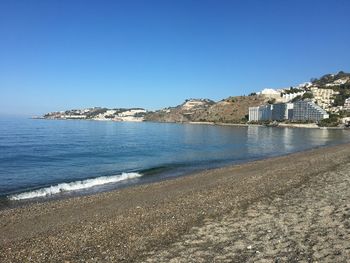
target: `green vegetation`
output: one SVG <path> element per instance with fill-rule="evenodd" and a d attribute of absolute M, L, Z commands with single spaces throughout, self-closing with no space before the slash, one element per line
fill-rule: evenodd
<path fill-rule="evenodd" d="M 138 112 L 140 113 L 136 113 L 135 112 L 134 117 L 143 117 L 147 114 L 143 112 Z"/>
<path fill-rule="evenodd" d="M 266 103 L 270 104 L 274 104 L 276 101 L 276 99 L 274 98 L 271 99 L 267 101 L 269 102 Z"/>
<path fill-rule="evenodd" d="M 341 118 L 350 117 L 350 111 L 340 111 L 339 114 L 340 119 Z"/>
<path fill-rule="evenodd" d="M 314 121 L 310 120 L 288 120 L 284 121 L 284 123 L 295 124 L 310 124 L 315 123 Z"/>
<path fill-rule="evenodd" d="M 327 74 L 318 79 L 314 77 L 311 81 L 312 83 L 320 88 L 325 88 L 329 89 L 330 88 L 334 90 L 335 91 L 339 92 L 339 94 L 335 96 L 333 106 L 337 107 L 338 106 L 343 106 L 346 99 L 350 97 L 350 85 L 349 80 L 347 83 L 331 86 L 327 86 L 327 84 L 333 83 L 338 80 L 343 79 L 350 78 L 350 73 L 346 73 L 342 71 L 341 71 L 334 75 L 330 74 Z"/>
<path fill-rule="evenodd" d="M 337 80 L 350 77 L 350 73 L 346 73 L 342 71 L 341 71 L 334 75 L 332 74 L 327 74 L 318 79 L 316 78 L 311 79 L 311 82 L 315 85 L 321 88 L 330 88 L 330 87 L 327 87 L 326 84 L 332 83 Z M 331 88 L 333 88 L 338 87 L 340 86 L 332 86 Z"/>
<path fill-rule="evenodd" d="M 293 99 L 292 100 L 291 102 L 293 103 L 298 101 L 302 100 L 302 96 L 299 95 Z"/>
<path fill-rule="evenodd" d="M 337 90 L 340 93 L 335 97 L 333 106 L 343 106 L 346 99 L 350 97 L 350 84 L 343 84 L 345 85 L 340 85 Z"/>
<path fill-rule="evenodd" d="M 104 113 L 109 109 L 105 108 L 94 108 L 94 109 L 86 114 L 86 117 L 87 119 L 92 118 L 98 115 L 99 114 Z"/>
<path fill-rule="evenodd" d="M 307 92 L 303 94 L 302 99 L 303 100 L 307 99 L 311 99 L 314 98 L 313 94 L 311 92 Z"/>
<path fill-rule="evenodd" d="M 335 114 L 330 114 L 329 118 L 328 119 L 324 119 L 320 121 L 318 125 L 321 127 L 336 127 L 340 124 L 339 119 L 339 115 Z"/>
<path fill-rule="evenodd" d="M 284 90 L 283 94 L 284 93 L 285 94 L 291 94 L 301 92 L 305 90 L 301 89 L 290 87 L 290 89 L 288 90 Z"/>
<path fill-rule="evenodd" d="M 238 99 L 234 97 L 230 97 L 228 98 L 223 101 L 235 103 L 237 100 Z"/>
<path fill-rule="evenodd" d="M 314 97 L 312 93 L 311 92 L 307 92 L 305 93 L 301 96 L 302 95 L 299 95 L 293 99 L 292 100 L 291 102 L 293 103 L 298 101 L 308 99 L 312 99 Z"/>

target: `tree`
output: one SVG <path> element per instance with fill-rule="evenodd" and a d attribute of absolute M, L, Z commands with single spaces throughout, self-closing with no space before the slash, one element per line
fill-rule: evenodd
<path fill-rule="evenodd" d="M 269 102 L 266 103 L 270 104 L 274 104 L 276 101 L 276 99 L 274 98 L 271 99 L 267 101 Z"/>
<path fill-rule="evenodd" d="M 335 97 L 333 105 L 336 106 L 343 106 L 345 102 L 345 98 L 346 99 L 342 94 L 339 94 Z"/>
<path fill-rule="evenodd" d="M 319 122 L 319 126 L 324 127 L 335 127 L 339 125 L 339 122 L 338 115 L 334 114 L 330 114 L 328 119 L 324 119 Z"/>
<path fill-rule="evenodd" d="M 311 99 L 314 98 L 313 94 L 311 92 L 307 92 L 303 94 L 302 98 L 303 100 L 307 99 Z"/>
<path fill-rule="evenodd" d="M 303 98 L 299 95 L 297 96 L 294 98 L 293 98 L 291 102 L 293 103 L 298 101 L 302 99 Z"/>

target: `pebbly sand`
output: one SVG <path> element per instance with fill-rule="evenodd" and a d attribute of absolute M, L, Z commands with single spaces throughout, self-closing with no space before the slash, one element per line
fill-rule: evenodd
<path fill-rule="evenodd" d="M 295 154 L 228 167 L 200 172 L 192 175 L 171 180 L 88 196 L 55 201 L 0 211 L 0 262 L 350 262 L 350 144 L 321 148 Z"/>

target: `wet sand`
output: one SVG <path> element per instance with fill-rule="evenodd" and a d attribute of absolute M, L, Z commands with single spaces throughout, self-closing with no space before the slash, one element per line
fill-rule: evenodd
<path fill-rule="evenodd" d="M 132 187 L 112 192 L 30 205 L 13 209 L 0 211 L 0 262 L 347 262 L 350 257 L 350 144 L 316 149 L 299 153 L 228 167 L 200 172 L 189 176 L 151 184 Z"/>

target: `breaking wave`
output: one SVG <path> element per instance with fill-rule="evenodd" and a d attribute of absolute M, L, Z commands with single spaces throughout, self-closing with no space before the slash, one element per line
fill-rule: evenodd
<path fill-rule="evenodd" d="M 21 200 L 54 195 L 59 193 L 72 191 L 90 188 L 96 186 L 112 183 L 114 183 L 130 179 L 137 178 L 143 175 L 139 173 L 122 173 L 122 174 L 111 176 L 104 176 L 96 178 L 83 180 L 79 181 L 75 181 L 70 183 L 63 183 L 48 187 L 42 188 L 32 191 L 12 195 L 8 197 L 11 200 Z"/>

